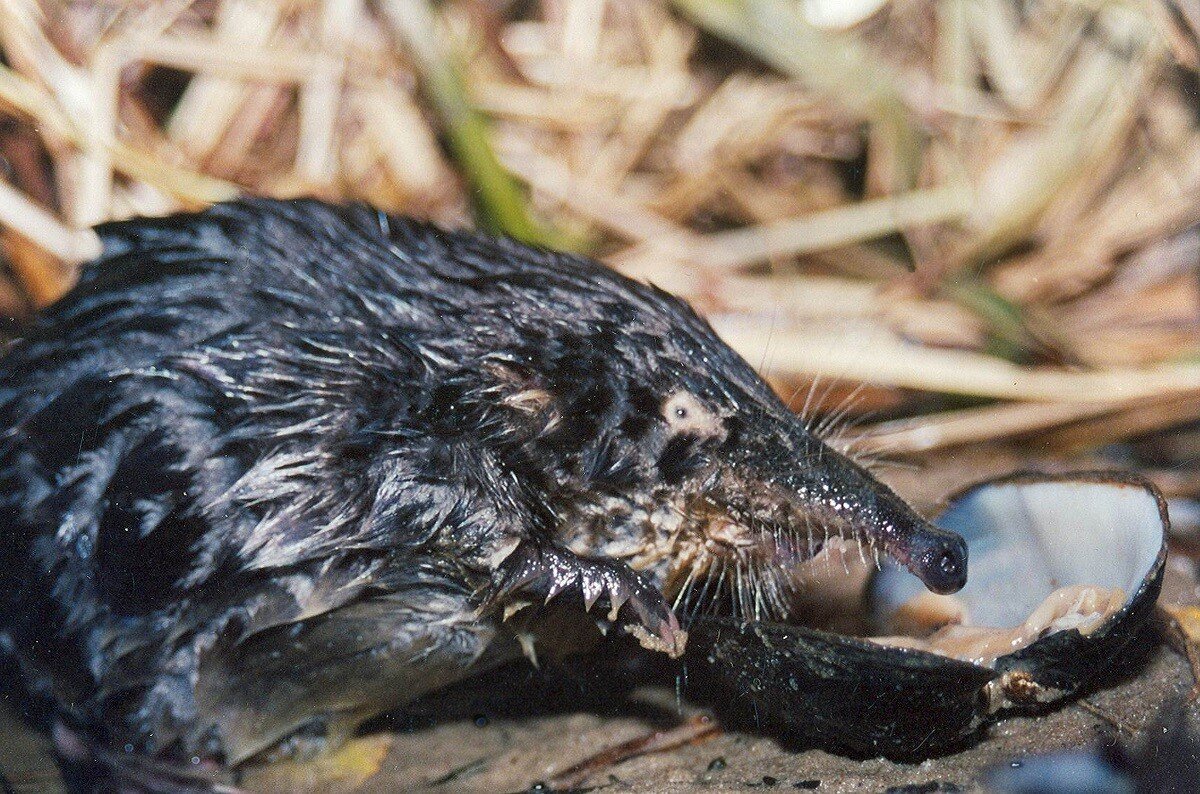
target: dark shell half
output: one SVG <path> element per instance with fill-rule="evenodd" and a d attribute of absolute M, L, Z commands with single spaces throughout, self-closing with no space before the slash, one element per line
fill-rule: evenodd
<path fill-rule="evenodd" d="M 1073 627 L 1051 632 L 988 664 L 975 664 L 920 650 L 887 647 L 868 640 L 790 624 L 708 619 L 693 624 L 686 661 L 689 687 L 700 696 L 800 740 L 901 759 L 927 758 L 963 744 L 999 714 L 1035 711 L 1072 696 L 1110 676 L 1137 654 L 1133 645 L 1153 612 L 1161 584 L 1166 555 L 1167 512 L 1164 500 L 1150 483 L 1121 473 L 1093 472 L 1060 476 L 1021 474 L 976 485 L 957 495 L 936 522 L 964 536 L 970 549 L 970 571 L 966 587 L 958 595 L 978 625 L 1017 626 L 1055 589 L 1073 584 L 1120 588 L 1126 595 L 1124 605 L 1085 635 Z M 921 583 L 901 568 L 886 568 L 870 582 L 868 595 L 877 614 L 883 614 L 921 591 Z"/>

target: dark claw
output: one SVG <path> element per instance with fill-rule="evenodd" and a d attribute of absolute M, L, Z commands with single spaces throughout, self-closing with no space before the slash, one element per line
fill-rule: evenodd
<path fill-rule="evenodd" d="M 605 558 L 583 558 L 554 546 L 523 543 L 493 573 L 492 582 L 483 598 L 484 612 L 515 597 L 546 602 L 564 593 L 579 593 L 587 612 L 599 601 L 608 607 L 608 620 L 619 624 L 645 647 L 677 656 L 682 653 L 687 637 L 660 591 L 625 563 Z"/>
<path fill-rule="evenodd" d="M 589 577 L 585 577 L 581 583 L 581 589 L 584 601 L 585 611 L 590 611 L 596 602 L 604 594 L 604 587 L 603 582 L 597 579 Z"/>

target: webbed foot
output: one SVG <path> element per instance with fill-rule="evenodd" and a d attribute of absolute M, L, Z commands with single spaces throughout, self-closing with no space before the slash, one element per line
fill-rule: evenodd
<path fill-rule="evenodd" d="M 528 602 L 536 600 L 545 603 L 564 593 L 578 593 L 587 612 L 599 603 L 608 610 L 607 619 L 634 636 L 643 647 L 677 657 L 683 653 L 687 636 L 660 590 L 623 562 L 604 558 L 584 558 L 553 545 L 523 542 L 496 569 L 483 598 L 483 611 L 497 607 L 505 608 L 505 618 Z"/>

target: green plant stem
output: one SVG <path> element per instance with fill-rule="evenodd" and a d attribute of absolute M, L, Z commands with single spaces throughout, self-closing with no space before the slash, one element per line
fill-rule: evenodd
<path fill-rule="evenodd" d="M 389 0 L 383 4 L 387 18 L 404 43 L 419 73 L 425 95 L 437 112 L 444 127 L 451 153 L 469 183 L 479 225 L 490 232 L 504 234 L 528 243 L 552 247 L 579 247 L 579 243 L 537 221 L 530 212 L 527 195 L 515 178 L 504 168 L 494 150 L 487 121 L 472 103 L 458 63 L 437 26 L 432 6 L 428 0 Z"/>

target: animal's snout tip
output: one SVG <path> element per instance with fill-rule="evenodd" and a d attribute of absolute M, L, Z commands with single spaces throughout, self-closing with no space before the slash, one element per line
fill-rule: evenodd
<path fill-rule="evenodd" d="M 961 590 L 967 582 L 968 566 L 968 552 L 966 543 L 959 535 L 941 530 L 937 530 L 925 535 L 920 544 L 921 548 L 912 556 L 912 570 L 932 592 L 940 594 L 950 594 Z"/>

